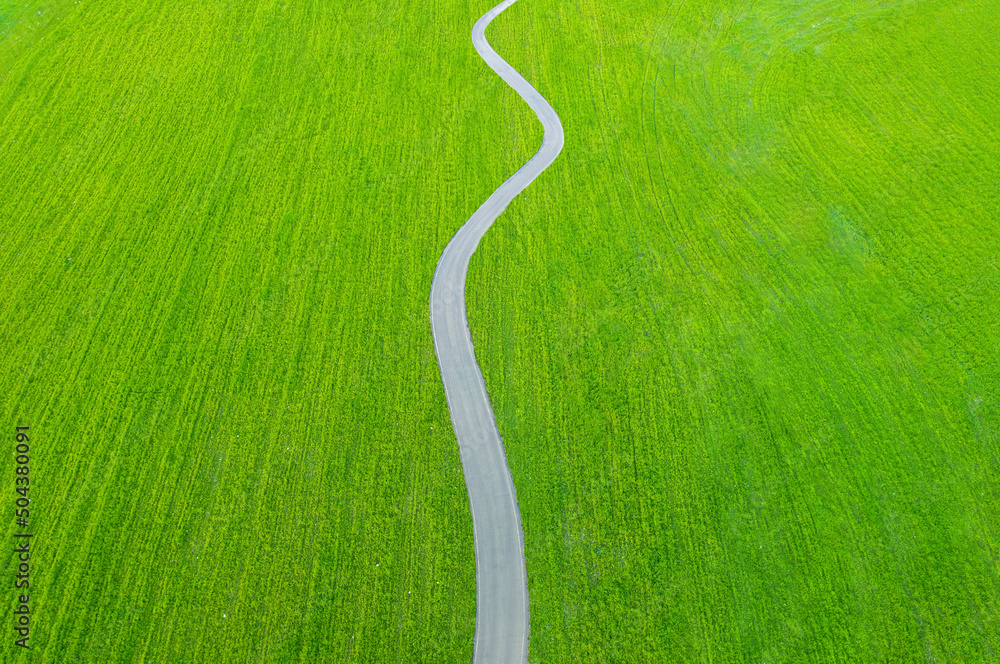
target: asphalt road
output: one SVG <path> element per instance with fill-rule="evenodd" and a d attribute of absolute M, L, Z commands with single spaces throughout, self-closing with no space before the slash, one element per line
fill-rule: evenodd
<path fill-rule="evenodd" d="M 483 378 L 476 360 L 466 317 L 465 290 L 469 261 L 483 235 L 510 202 L 552 163 L 563 147 L 564 137 L 559 117 L 545 99 L 488 45 L 484 34 L 489 22 L 517 0 L 506 0 L 489 11 L 475 23 L 472 34 L 473 44 L 487 64 L 530 105 L 545 128 L 543 142 L 537 153 L 487 199 L 450 240 L 439 261 L 431 287 L 430 312 L 435 347 L 452 421 L 458 442 L 473 518 L 477 587 L 477 612 L 473 660 L 475 664 L 527 663 L 529 614 L 523 531 L 514 486 Z"/>

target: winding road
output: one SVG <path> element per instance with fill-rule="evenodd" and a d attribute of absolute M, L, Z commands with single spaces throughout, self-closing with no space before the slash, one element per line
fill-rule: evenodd
<path fill-rule="evenodd" d="M 564 144 L 563 128 L 555 111 L 540 94 L 487 44 L 484 31 L 493 19 L 517 0 L 505 0 L 481 17 L 473 26 L 472 41 L 483 60 L 532 107 L 544 127 L 544 138 L 538 152 L 488 198 L 451 239 L 439 260 L 431 287 L 430 316 L 436 352 L 453 426 L 457 437 L 473 519 L 477 588 L 477 609 L 473 662 L 477 664 L 522 663 L 528 660 L 529 611 L 523 533 L 514 486 L 481 371 L 477 363 L 466 317 L 465 288 L 469 261 L 483 235 L 513 199 L 556 159 Z"/>

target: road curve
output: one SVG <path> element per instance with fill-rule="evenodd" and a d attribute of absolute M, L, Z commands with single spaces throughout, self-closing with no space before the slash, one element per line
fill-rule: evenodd
<path fill-rule="evenodd" d="M 514 198 L 553 162 L 563 147 L 564 137 L 559 117 L 545 99 L 486 43 L 485 29 L 493 19 L 517 0 L 505 0 L 481 17 L 473 26 L 472 41 L 483 60 L 534 109 L 545 130 L 539 152 L 498 188 L 455 234 L 440 257 L 431 287 L 430 314 L 435 347 L 451 417 L 458 442 L 473 520 L 477 587 L 477 610 L 473 664 L 523 663 L 527 661 L 529 614 L 523 531 L 514 486 L 481 371 L 477 363 L 466 317 L 465 288 L 469 261 L 486 231 Z"/>

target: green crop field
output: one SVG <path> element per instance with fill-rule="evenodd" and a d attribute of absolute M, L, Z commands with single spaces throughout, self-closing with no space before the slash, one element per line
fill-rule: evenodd
<path fill-rule="evenodd" d="M 470 324 L 509 457 L 524 521 L 531 610 L 532 662 L 996 662 L 1000 656 L 1000 181 L 999 5 L 992 0 L 805 0 L 580 2 L 522 0 L 497 20 L 488 38 L 554 105 L 567 132 L 564 153 L 505 214 L 485 238 L 470 268 Z"/>
<path fill-rule="evenodd" d="M 1000 8 L 989 0 L 673 0 L 610 3 L 520 0 L 489 28 L 490 42 L 553 103 L 567 132 L 564 153 L 487 234 L 469 272 L 470 322 L 512 468 L 525 527 L 531 606 L 531 661 L 602 662 L 993 662 L 1000 654 L 1000 190 L 1000 97 L 996 81 Z M 468 31 L 493 2 L 335 5 L 317 1 L 228 3 L 26 0 L 0 4 L 0 435 L 9 447 L 0 487 L 5 547 L 31 531 L 31 652 L 14 646 L 16 555 L 6 556 L 0 661 L 75 662 L 469 661 L 475 617 L 475 573 L 467 498 L 431 342 L 426 303 L 435 262 L 454 230 L 537 147 L 542 133 L 530 112 L 474 54 Z M 30 426 L 30 515 L 22 527 L 15 520 L 15 426 Z"/>
<path fill-rule="evenodd" d="M 496 185 L 526 160 L 542 135 L 531 114 L 476 55 L 468 35 L 489 2 L 433 2 L 399 6 L 373 2 L 194 2 L 28 0 L 0 6 L 0 425 L 4 449 L 0 486 L 4 555 L 0 661 L 107 662 L 469 661 L 475 617 L 475 571 L 468 501 L 429 333 L 428 300 L 433 268 L 448 239 Z M 33 532 L 30 572 L 31 652 L 15 648 L 15 532 Z M 15 524 L 15 426 L 30 426 L 30 515 L 26 528 Z"/>

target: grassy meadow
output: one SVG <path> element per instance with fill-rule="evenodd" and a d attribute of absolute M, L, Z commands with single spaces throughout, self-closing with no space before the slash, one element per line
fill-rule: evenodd
<path fill-rule="evenodd" d="M 429 288 L 436 260 L 452 234 L 499 183 L 528 157 L 542 135 L 531 114 L 477 57 L 470 40 L 471 25 L 491 4 L 443 1 L 399 6 L 382 3 L 54 1 L 2 6 L 0 37 L 0 384 L 3 425 L 10 448 L 3 504 L 14 510 L 14 426 L 29 425 L 31 440 L 31 652 L 17 654 L 13 645 L 15 556 L 6 556 L 0 661 L 109 662 L 469 661 L 475 617 L 475 567 L 467 494 L 433 351 L 428 315 Z M 4 542 L 22 529 L 4 519 Z"/>
<path fill-rule="evenodd" d="M 486 36 L 552 102 L 567 132 L 564 153 L 498 221 L 473 258 L 470 276 L 470 324 L 509 457 L 524 522 L 531 609 L 531 662 L 994 662 L 1000 655 L 1000 208 L 1000 96 L 996 82 L 1000 6 L 990 0 L 823 0 L 574 2 L 523 0 L 498 19 Z"/>

